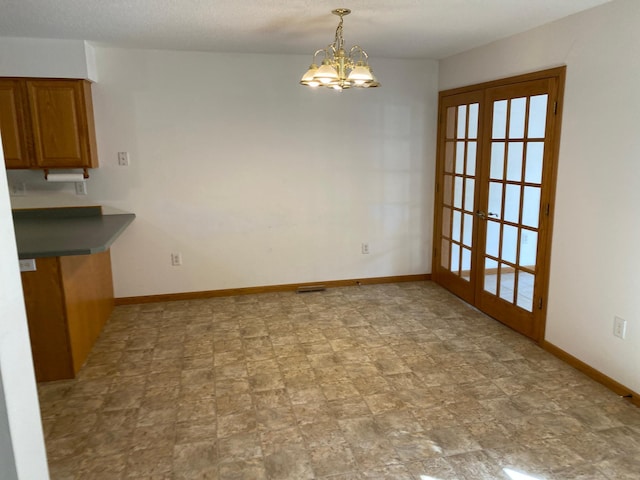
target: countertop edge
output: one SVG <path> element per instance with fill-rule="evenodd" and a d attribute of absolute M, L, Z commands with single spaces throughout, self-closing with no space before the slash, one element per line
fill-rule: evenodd
<path fill-rule="evenodd" d="M 36 258 L 44 258 L 70 256 L 85 255 L 100 253 L 108 250 L 115 241 L 133 221 L 137 215 L 130 213 L 104 215 L 104 217 L 116 217 L 123 222 L 118 225 L 104 242 L 96 245 L 89 245 L 85 248 L 77 248 L 46 251 L 47 250 L 28 251 L 20 250 L 20 246 L 18 243 L 18 259 L 22 260 Z"/>

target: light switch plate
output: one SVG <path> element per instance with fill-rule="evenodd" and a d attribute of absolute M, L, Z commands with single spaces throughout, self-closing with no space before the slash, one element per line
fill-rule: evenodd
<path fill-rule="evenodd" d="M 626 335 L 627 320 L 626 322 L 626 320 L 616 316 L 615 318 L 614 316 L 614 329 L 613 334 L 617 337 L 624 340 Z"/>

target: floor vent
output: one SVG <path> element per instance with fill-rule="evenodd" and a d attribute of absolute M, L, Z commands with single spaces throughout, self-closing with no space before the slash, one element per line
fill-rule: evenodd
<path fill-rule="evenodd" d="M 305 293 L 318 292 L 325 291 L 326 289 L 324 285 L 309 285 L 311 286 L 306 286 L 298 287 L 296 291 L 296 293 Z"/>

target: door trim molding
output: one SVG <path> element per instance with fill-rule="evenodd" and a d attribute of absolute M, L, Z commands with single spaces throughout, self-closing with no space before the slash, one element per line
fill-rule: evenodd
<path fill-rule="evenodd" d="M 446 90 L 439 91 L 439 97 L 454 95 L 484 89 L 503 86 L 506 84 L 513 84 L 543 79 L 551 77 L 564 77 L 566 70 L 566 65 L 558 65 L 560 66 L 549 68 L 544 70 L 536 71 L 498 79 L 471 85 L 464 86 Z"/>

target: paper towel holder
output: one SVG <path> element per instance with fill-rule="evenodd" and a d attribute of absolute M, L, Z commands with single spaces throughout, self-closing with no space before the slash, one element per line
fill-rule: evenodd
<path fill-rule="evenodd" d="M 85 180 L 89 178 L 88 168 L 84 167 L 86 168 L 81 169 L 83 170 L 83 177 Z M 49 169 L 45 167 L 44 172 L 44 177 L 46 181 L 48 178 L 49 173 Z"/>

